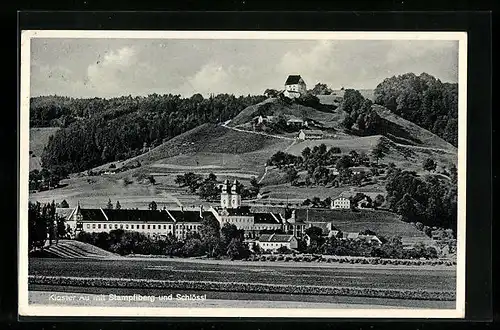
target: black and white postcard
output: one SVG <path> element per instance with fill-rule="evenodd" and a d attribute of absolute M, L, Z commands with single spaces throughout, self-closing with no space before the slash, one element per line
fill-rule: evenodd
<path fill-rule="evenodd" d="M 21 40 L 19 314 L 25 316 L 296 317 L 464 318 L 465 305 L 465 222 L 467 33 L 459 32 L 351 32 L 77 31 L 23 30 Z"/>

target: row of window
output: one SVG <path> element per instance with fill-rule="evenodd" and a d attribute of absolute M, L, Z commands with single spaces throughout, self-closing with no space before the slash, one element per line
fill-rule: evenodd
<path fill-rule="evenodd" d="M 172 229 L 172 225 L 143 225 L 125 224 L 99 224 L 101 223 L 95 224 L 96 223 L 92 224 L 88 224 L 86 225 L 87 229 L 91 229 L 89 228 L 96 229 L 149 229 L 162 229 L 162 226 L 164 230 L 167 230 L 167 227 L 170 231 Z"/>

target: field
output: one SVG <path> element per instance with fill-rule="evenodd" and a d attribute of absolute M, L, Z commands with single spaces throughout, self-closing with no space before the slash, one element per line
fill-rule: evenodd
<path fill-rule="evenodd" d="M 192 262 L 175 259 L 154 259 L 150 260 L 138 259 L 110 261 L 92 260 L 44 259 L 30 258 L 29 263 L 29 275 L 111 278 L 145 279 L 198 282 L 202 281 L 248 283 L 260 283 L 264 285 L 291 285 L 303 287 L 312 286 L 321 286 L 349 288 L 418 290 L 454 292 L 455 288 L 455 269 L 416 269 L 396 268 L 387 269 L 380 267 L 348 267 L 309 265 L 311 266 L 293 265 L 268 265 L 233 263 Z M 301 300 L 301 295 L 296 296 L 288 296 L 287 300 Z M 102 293 L 101 289 L 95 287 L 92 293 Z M 266 300 L 273 300 L 273 295 L 266 295 Z M 231 299 L 241 299 L 240 297 L 233 294 Z M 390 299 L 385 299 L 385 304 L 391 304 Z M 38 288 L 34 285 L 33 290 L 40 290 L 44 287 Z M 52 286 L 52 291 L 61 289 Z"/>

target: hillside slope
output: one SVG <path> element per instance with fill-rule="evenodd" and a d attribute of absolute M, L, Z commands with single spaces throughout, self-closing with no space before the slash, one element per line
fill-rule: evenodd
<path fill-rule="evenodd" d="M 281 102 L 275 98 L 271 98 L 257 104 L 247 107 L 231 120 L 228 126 L 235 127 L 252 121 L 252 119 L 263 112 L 266 115 L 279 116 L 277 115 L 294 116 L 300 118 L 305 118 L 314 120 L 314 121 L 322 123 L 326 128 L 338 128 L 344 117 L 344 113 L 335 110 L 325 111 L 320 111 L 311 107 L 306 106 L 295 103 L 289 105 Z"/>
<path fill-rule="evenodd" d="M 58 244 L 53 244 L 44 248 L 44 250 L 38 254 L 42 256 L 70 259 L 82 258 L 87 259 L 111 259 L 120 258 L 120 256 L 114 253 L 104 250 L 93 245 L 74 240 L 59 240 Z"/>
<path fill-rule="evenodd" d="M 41 128 L 30 128 L 29 143 L 30 158 L 30 162 L 29 167 L 30 171 L 37 169 L 37 170 L 41 170 L 41 156 L 44 148 L 47 144 L 50 137 L 60 128 L 56 127 L 43 127 Z"/>
<path fill-rule="evenodd" d="M 384 121 L 383 122 L 384 135 L 401 144 L 407 144 L 432 148 L 437 148 L 452 152 L 457 152 L 457 148 L 438 136 L 431 132 L 393 113 L 388 109 L 379 105 L 373 105 L 373 108 Z"/>

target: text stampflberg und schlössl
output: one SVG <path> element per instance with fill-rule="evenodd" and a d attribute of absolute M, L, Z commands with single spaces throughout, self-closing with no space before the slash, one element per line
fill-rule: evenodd
<path fill-rule="evenodd" d="M 105 295 L 103 294 L 91 297 L 83 295 L 64 295 L 52 294 L 48 297 L 50 301 L 58 301 L 63 302 L 67 301 L 88 300 L 92 299 L 98 301 L 125 301 L 130 302 L 149 301 L 147 302 L 162 301 L 185 300 L 187 301 L 192 300 L 206 300 L 207 298 L 206 294 L 202 295 L 192 294 L 174 294 L 154 296 L 155 295 L 143 295 L 139 294 L 127 295 L 121 295 L 111 294 Z"/>

